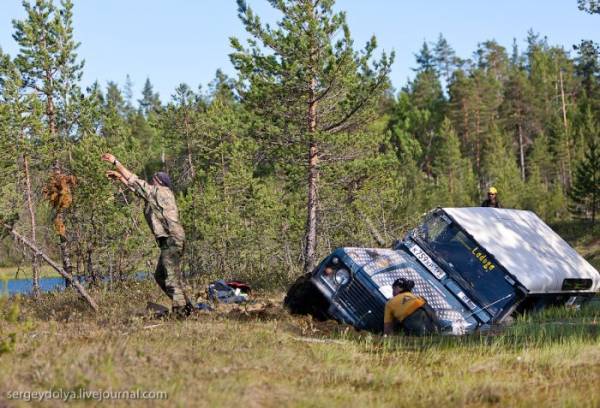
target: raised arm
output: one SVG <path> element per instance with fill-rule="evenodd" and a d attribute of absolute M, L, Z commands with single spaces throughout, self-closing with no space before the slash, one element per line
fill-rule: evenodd
<path fill-rule="evenodd" d="M 106 173 L 107 177 L 118 180 L 143 199 L 149 201 L 154 194 L 156 194 L 156 187 L 154 187 L 149 183 L 141 179 L 131 172 L 110 153 L 106 153 L 102 155 L 101 159 L 114 165 L 116 170 L 108 170 Z"/>
<path fill-rule="evenodd" d="M 110 179 L 117 180 L 119 181 L 126 186 L 128 186 L 128 181 L 118 172 L 113 170 L 109 170 L 106 172 L 106 176 Z"/>
<path fill-rule="evenodd" d="M 104 153 L 101 158 L 102 160 L 110 163 L 114 165 L 117 171 L 126 181 L 130 179 L 133 175 L 133 173 L 126 168 L 122 163 L 117 160 L 115 156 L 110 153 Z"/>

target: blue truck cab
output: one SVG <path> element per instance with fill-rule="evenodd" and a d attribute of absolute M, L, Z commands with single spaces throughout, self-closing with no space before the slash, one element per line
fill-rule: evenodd
<path fill-rule="evenodd" d="M 478 208 L 437 208 L 426 215 L 421 224 L 410 232 L 390 249 L 345 247 L 336 249 L 324 259 L 304 281 L 313 287 L 309 297 L 319 306 L 321 318 L 329 317 L 349 324 L 360 330 L 379 332 L 383 331 L 383 315 L 386 302 L 392 297 L 392 284 L 399 276 L 416 282 L 412 292 L 423 297 L 436 312 L 441 324 L 442 333 L 458 335 L 484 330 L 503 322 L 516 311 L 535 309 L 551 304 L 565 303 L 577 298 L 594 295 L 600 288 L 600 274 L 531 211 Z M 292 287 L 285 302 L 294 295 Z"/>

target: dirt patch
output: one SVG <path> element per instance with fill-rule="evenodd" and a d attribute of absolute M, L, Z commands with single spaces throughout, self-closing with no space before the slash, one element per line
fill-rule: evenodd
<path fill-rule="evenodd" d="M 230 319 L 233 319 L 243 321 L 251 321 L 255 320 L 260 321 L 279 320 L 287 316 L 287 311 L 283 308 L 281 304 L 272 300 L 258 300 L 243 304 L 221 305 L 217 305 L 215 312 L 219 315 L 223 315 Z"/>

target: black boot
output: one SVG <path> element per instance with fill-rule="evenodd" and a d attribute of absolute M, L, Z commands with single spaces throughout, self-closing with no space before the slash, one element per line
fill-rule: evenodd
<path fill-rule="evenodd" d="M 193 305 L 187 302 L 185 306 L 173 306 L 172 310 L 172 314 L 177 318 L 185 318 L 190 316 L 194 309 Z"/>

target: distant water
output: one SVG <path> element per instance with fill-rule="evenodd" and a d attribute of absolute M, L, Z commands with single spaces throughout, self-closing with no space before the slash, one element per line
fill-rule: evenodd
<path fill-rule="evenodd" d="M 5 294 L 7 291 L 9 295 L 18 294 L 24 294 L 31 293 L 32 289 L 32 279 L 11 279 L 7 281 L 0 280 L 0 295 Z M 55 290 L 63 290 L 65 287 L 65 280 L 61 277 L 52 277 L 48 278 L 40 278 L 40 288 L 42 292 L 47 292 Z M 149 274 L 145 272 L 137 272 L 132 277 L 132 279 L 141 280 L 148 278 Z"/>
<path fill-rule="evenodd" d="M 32 279 L 13 279 L 6 281 L 0 281 L 0 293 L 6 293 L 8 288 L 8 294 L 10 295 L 20 293 L 30 293 L 32 289 Z M 40 291 L 47 292 L 54 290 L 61 290 L 65 288 L 64 279 L 60 277 L 52 277 L 48 278 L 40 278 Z"/>

